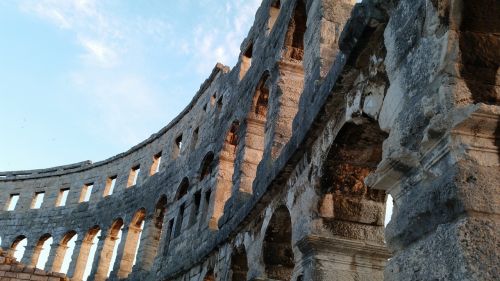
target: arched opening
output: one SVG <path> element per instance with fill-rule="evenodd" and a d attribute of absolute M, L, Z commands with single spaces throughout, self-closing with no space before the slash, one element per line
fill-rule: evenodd
<path fill-rule="evenodd" d="M 118 278 L 127 278 L 132 271 L 133 265 L 135 265 L 137 254 L 140 244 L 140 239 L 143 227 L 144 227 L 144 221 L 146 214 L 145 208 L 141 208 L 135 213 L 131 222 L 129 226 L 125 242 L 122 259 L 120 263 L 120 268 L 118 274 Z"/>
<path fill-rule="evenodd" d="M 162 237 L 164 220 L 167 209 L 167 197 L 164 195 L 162 195 L 156 204 L 152 220 L 148 220 L 142 239 L 143 247 L 141 247 L 142 251 L 138 253 L 139 267 L 144 270 L 150 270 L 153 265 L 155 257 L 156 257 L 158 252 L 161 238 Z"/>
<path fill-rule="evenodd" d="M 364 236 L 354 237 L 347 229 L 363 225 L 365 235 L 382 239 L 384 225 L 386 196 L 384 191 L 372 189 L 365 184 L 366 177 L 375 170 L 382 158 L 382 144 L 388 134 L 379 129 L 377 121 L 366 118 L 357 123 L 346 123 L 339 132 L 328 153 L 322 169 L 321 188 L 322 201 L 320 207 L 320 213 L 326 226 L 334 235 L 364 240 L 369 238 Z"/>
<path fill-rule="evenodd" d="M 235 248 L 233 251 L 231 258 L 231 278 L 230 280 L 234 281 L 247 280 L 248 267 L 248 263 L 246 251 L 244 247 L 239 248 Z"/>
<path fill-rule="evenodd" d="M 11 245 L 10 249 L 10 253 L 16 260 L 20 262 L 22 259 L 24 255 L 28 240 L 27 239 L 24 235 L 21 235 L 16 237 Z"/>
<path fill-rule="evenodd" d="M 71 264 L 74 253 L 76 246 L 76 242 L 78 238 L 78 236 L 75 231 L 75 233 L 65 244 L 67 248 L 63 257 L 62 264 L 59 271 L 61 273 L 67 274 L 69 270 L 70 264 Z"/>
<path fill-rule="evenodd" d="M 239 190 L 246 193 L 252 193 L 252 185 L 256 175 L 258 165 L 262 159 L 265 143 L 265 126 L 268 108 L 269 94 L 269 87 L 266 85 L 270 75 L 266 72 L 261 78 L 257 85 L 251 109 L 247 116 L 247 129 L 245 139 L 245 146 L 244 150 L 243 163 L 241 167 L 242 174 Z"/>
<path fill-rule="evenodd" d="M 268 28 L 268 32 L 269 34 L 272 30 L 275 24 L 279 14 L 281 5 L 280 0 L 272 0 L 270 6 L 269 11 Z"/>
<path fill-rule="evenodd" d="M 177 190 L 177 192 L 175 198 L 177 200 L 181 199 L 181 198 L 187 194 L 189 187 L 189 181 L 187 177 L 185 177 L 181 182 Z"/>
<path fill-rule="evenodd" d="M 208 152 L 204 157 L 201 164 L 200 169 L 199 176 L 200 174 L 200 181 L 201 181 L 206 177 L 211 175 L 213 168 L 214 153 L 212 152 Z"/>
<path fill-rule="evenodd" d="M 304 54 L 304 35 L 306 31 L 307 25 L 307 17 L 306 6 L 303 0 L 297 0 L 296 6 L 293 13 L 292 17 L 289 23 L 287 32 L 285 36 L 284 47 L 284 55 L 285 59 L 295 61 L 302 61 Z"/>
<path fill-rule="evenodd" d="M 215 192 L 215 200 L 213 206 L 213 211 L 211 219 L 210 217 L 209 227 L 216 230 L 218 221 L 223 214 L 225 202 L 230 198 L 233 184 L 234 162 L 236 158 L 236 150 L 239 140 L 238 133 L 240 124 L 238 120 L 233 121 L 224 141 L 224 144 L 220 154 L 220 161 Z"/>
<path fill-rule="evenodd" d="M 76 240 L 77 236 L 76 231 L 68 231 L 63 237 L 59 243 L 53 260 L 52 267 L 51 271 L 55 272 L 66 273 L 69 267 L 69 262 L 71 261 L 71 257 L 74 250 L 74 244 Z"/>
<path fill-rule="evenodd" d="M 45 266 L 48 259 L 52 243 L 53 243 L 53 239 L 51 235 L 49 234 L 43 234 L 38 241 L 33 250 L 31 262 L 32 266 L 33 265 L 37 268 L 43 270 L 45 269 Z"/>
<path fill-rule="evenodd" d="M 121 239 L 122 229 L 124 224 L 122 219 L 118 217 L 112 224 L 110 229 L 109 229 L 100 253 L 98 266 L 95 275 L 95 281 L 105 280 L 109 275 L 113 267 L 114 261 L 115 261 L 119 242 Z"/>
<path fill-rule="evenodd" d="M 253 43 L 250 43 L 244 53 L 242 54 L 241 59 L 240 68 L 240 72 L 239 76 L 240 80 L 243 79 L 251 65 L 253 50 Z"/>
<path fill-rule="evenodd" d="M 272 217 L 266 230 L 263 247 L 263 256 L 265 267 L 266 277 L 270 279 L 281 280 L 291 280 L 294 267 L 294 256 L 292 246 L 292 224 L 290 215 L 286 206 L 282 206 L 276 209 Z"/>
<path fill-rule="evenodd" d="M 77 280 L 87 280 L 92 268 L 94 258 L 97 247 L 98 240 L 101 233 L 100 226 L 94 226 L 87 232 L 83 239 L 81 243 L 80 249 L 73 273 L 72 279 Z"/>

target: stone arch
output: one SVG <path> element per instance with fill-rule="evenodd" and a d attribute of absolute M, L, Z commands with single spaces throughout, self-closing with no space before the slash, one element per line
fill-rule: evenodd
<path fill-rule="evenodd" d="M 268 25 L 267 23 L 268 33 L 269 33 L 272 31 L 280 12 L 281 5 L 281 1 L 279 0 L 271 0 L 270 3 L 269 12 Z"/>
<path fill-rule="evenodd" d="M 242 246 L 238 248 L 234 248 L 233 251 L 231 258 L 231 278 L 230 280 L 234 281 L 247 280 L 248 269 L 249 271 L 248 265 L 247 254 L 244 246 Z"/>
<path fill-rule="evenodd" d="M 320 213 L 326 226 L 335 235 L 358 239 L 367 239 L 367 237 L 354 237 L 346 230 L 362 225 L 382 239 L 383 233 L 386 195 L 384 191 L 372 189 L 365 184 L 366 177 L 375 170 L 382 158 L 382 144 L 388 134 L 379 129 L 378 122 L 364 117 L 356 123 L 346 122 L 338 133 L 331 147 L 323 164 L 320 191 L 322 198 L 320 205 Z"/>
<path fill-rule="evenodd" d="M 214 153 L 211 151 L 204 156 L 204 157 L 200 166 L 199 173 L 200 181 L 201 181 L 206 177 L 211 175 L 213 169 Z"/>
<path fill-rule="evenodd" d="M 26 245 L 28 241 L 27 237 L 23 235 L 18 235 L 13 241 L 10 247 L 9 252 L 10 255 L 15 257 L 17 259 L 15 260 L 21 261 L 24 255 L 25 249 L 26 246 L 23 247 L 23 249 L 18 249 L 19 246 L 20 248 L 22 244 Z"/>
<path fill-rule="evenodd" d="M 270 76 L 267 70 L 261 77 L 257 85 L 251 107 L 246 119 L 247 123 L 247 128 L 245 138 L 245 144 L 243 158 L 243 162 L 241 166 L 240 191 L 246 193 L 252 193 L 252 185 L 256 175 L 258 165 L 262 159 L 265 145 L 265 126 L 268 110 L 269 94 L 270 92 L 267 83 Z"/>
<path fill-rule="evenodd" d="M 78 236 L 76 231 L 72 230 L 65 233 L 58 245 L 52 262 L 51 271 L 56 272 L 60 272 L 65 273 L 67 270 L 67 268 L 63 269 L 63 264 L 66 259 L 70 259 L 72 254 L 72 252 L 68 252 L 69 247 L 68 245 L 70 241 L 71 240 Z M 72 250 L 74 251 L 74 247 Z"/>
<path fill-rule="evenodd" d="M 73 280 L 84 280 L 84 275 L 88 275 L 92 266 L 93 259 L 88 258 L 94 255 L 90 252 L 92 247 L 97 242 L 97 238 L 99 237 L 101 230 L 100 226 L 96 225 L 88 230 L 83 238 L 79 244 L 78 242 L 80 248 L 78 254 L 75 264 L 73 267 L 73 272 L 68 272 L 72 279 Z"/>
<path fill-rule="evenodd" d="M 284 55 L 285 59 L 295 61 L 302 61 L 304 54 L 304 35 L 306 31 L 307 27 L 307 16 L 306 5 L 304 0 L 297 0 L 295 6 L 292 16 L 289 23 L 287 32 L 285 36 L 284 47 Z"/>
<path fill-rule="evenodd" d="M 140 245 L 140 239 L 146 215 L 146 211 L 145 208 L 141 208 L 135 212 L 133 217 L 129 225 L 124 246 L 122 258 L 120 262 L 120 267 L 118 273 L 118 278 L 127 278 L 130 273 L 132 272 L 132 268 L 135 263 L 137 255 L 138 250 Z"/>
<path fill-rule="evenodd" d="M 99 281 L 103 281 L 107 279 L 113 266 L 113 262 L 116 257 L 116 254 L 119 242 L 121 238 L 122 230 L 124 223 L 122 218 L 118 218 L 113 221 L 107 233 L 100 252 L 97 268 L 95 274 L 94 280 Z"/>
<path fill-rule="evenodd" d="M 187 177 L 184 177 L 179 185 L 179 186 L 176 193 L 175 200 L 179 200 L 180 199 L 187 194 L 189 187 L 189 181 Z"/>
<path fill-rule="evenodd" d="M 294 260 L 294 255 L 292 245 L 292 226 L 291 217 L 287 207 L 283 205 L 275 210 L 267 227 L 263 245 L 263 258 L 265 267 L 266 277 L 270 279 L 283 280 L 291 280 L 293 271 L 295 265 Z"/>
<path fill-rule="evenodd" d="M 219 219 L 223 214 L 225 202 L 230 198 L 233 184 L 234 164 L 236 157 L 236 149 L 239 142 L 239 138 L 238 133 L 240 125 L 240 121 L 236 120 L 232 122 L 232 123 L 226 135 L 220 155 L 219 171 L 218 171 L 213 208 L 212 216 L 209 223 L 210 228 L 215 229 L 217 228 L 217 224 Z"/>
<path fill-rule="evenodd" d="M 137 254 L 138 265 L 140 269 L 145 270 L 149 270 L 153 267 L 154 260 L 158 253 L 160 245 L 162 235 L 163 231 L 163 225 L 165 217 L 167 210 L 167 203 L 168 201 L 166 196 L 162 195 L 155 205 L 154 213 L 153 214 L 152 219 L 147 219 L 146 223 L 145 230 L 141 238 L 141 250 Z"/>
<path fill-rule="evenodd" d="M 50 252 L 51 245 L 53 241 L 52 235 L 48 233 L 46 233 L 41 236 L 35 245 L 33 249 L 31 260 L 31 265 L 44 271 L 48 256 Z"/>

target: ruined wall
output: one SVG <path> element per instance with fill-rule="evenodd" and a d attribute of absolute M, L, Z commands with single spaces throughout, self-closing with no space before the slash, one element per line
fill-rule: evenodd
<path fill-rule="evenodd" d="M 490 280 L 498 274 L 499 138 L 498 52 L 493 51 L 498 45 L 498 2 L 483 0 L 472 4 L 456 0 L 444 1 L 366 1 L 358 5 L 346 0 L 264 0 L 256 15 L 255 22 L 241 48 L 240 60 L 233 70 L 218 64 L 187 108 L 165 128 L 125 153 L 97 163 L 85 162 L 51 169 L 0 173 L 0 207 L 0 233 L 2 249 L 14 252 L 20 241 L 27 238 L 28 244 L 22 263 L 36 265 L 43 242 L 50 238 L 54 240 L 45 270 L 60 271 L 69 240 L 77 238 L 67 275 L 73 280 L 82 280 L 86 263 L 93 264 L 89 280 L 400 280 Z M 383 235 L 386 191 L 395 197 L 394 215 Z M 32 209 L 35 194 L 44 192 L 44 201 L 39 209 Z M 6 210 L 16 195 L 20 198 L 14 210 Z M 97 249 L 94 260 L 88 259 L 93 243 Z M 69 189 L 65 205 L 60 207 L 65 190 Z M 116 248 L 116 262 L 110 262 Z"/>
<path fill-rule="evenodd" d="M 44 281 L 65 281 L 69 280 L 64 274 L 58 273 L 46 272 L 42 270 L 34 268 L 35 267 L 26 266 L 18 262 L 11 256 L 4 252 L 0 250 L 0 280 L 5 281 L 31 280 Z"/>

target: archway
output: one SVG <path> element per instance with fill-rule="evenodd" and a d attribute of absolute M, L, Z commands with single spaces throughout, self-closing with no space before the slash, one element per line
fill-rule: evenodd
<path fill-rule="evenodd" d="M 293 271 L 295 265 L 294 260 L 294 256 L 292 246 L 292 224 L 289 212 L 286 206 L 281 206 L 276 209 L 267 227 L 263 245 L 263 257 L 265 266 L 265 270 L 267 278 L 271 279 L 287 281 L 291 279 Z"/>
<path fill-rule="evenodd" d="M 247 280 L 248 266 L 247 254 L 245 249 L 242 245 L 242 247 L 233 249 L 233 252 L 231 258 L 231 278 L 230 280 L 234 281 Z"/>
<path fill-rule="evenodd" d="M 55 253 L 55 257 L 53 258 L 51 270 L 54 272 L 66 273 L 68 269 L 69 265 L 69 261 L 65 263 L 65 259 L 71 259 L 72 253 L 74 249 L 74 242 L 77 237 L 76 231 L 69 231 L 64 235 L 59 244 Z M 72 241 L 72 246 L 70 249 L 70 241 Z M 64 269 L 63 267 L 64 264 Z"/>
<path fill-rule="evenodd" d="M 89 274 L 92 267 L 94 257 L 97 245 L 98 238 L 101 232 L 100 227 L 96 225 L 89 229 L 82 240 L 78 254 L 78 258 L 76 260 L 72 275 L 70 271 L 70 273 L 72 280 L 86 280 Z"/>
<path fill-rule="evenodd" d="M 112 223 L 111 227 L 108 232 L 101 250 L 99 257 L 99 261 L 95 276 L 95 281 L 105 280 L 109 275 L 113 267 L 114 262 L 116 255 L 122 230 L 124 224 L 122 219 L 118 218 Z"/>
<path fill-rule="evenodd" d="M 362 224 L 374 231 L 383 232 L 386 196 L 384 191 L 372 189 L 365 184 L 366 177 L 375 170 L 382 158 L 382 144 L 388 134 L 381 130 L 375 120 L 365 118 L 359 120 L 358 124 L 347 122 L 338 133 L 331 147 L 323 166 L 321 184 L 321 194 L 323 198 L 320 208 L 320 213 L 326 226 L 336 235 L 352 238 L 366 239 L 362 237 L 352 237 L 348 232 L 344 233 L 345 227 Z"/>
<path fill-rule="evenodd" d="M 17 261 L 21 261 L 24 255 L 25 249 L 27 245 L 28 240 L 27 240 L 26 236 L 22 235 L 18 235 L 14 240 L 11 245 L 9 252 L 10 255 L 14 257 Z"/>
<path fill-rule="evenodd" d="M 45 266 L 48 260 L 49 255 L 51 247 L 52 242 L 53 244 L 53 239 L 51 235 L 49 234 L 45 234 L 40 237 L 40 238 L 35 246 L 33 250 L 31 261 L 31 265 L 33 265 L 37 268 L 43 270 L 45 269 Z"/>
<path fill-rule="evenodd" d="M 133 265 L 135 264 L 138 250 L 140 245 L 140 239 L 142 231 L 144 225 L 144 221 L 146 214 L 145 208 L 141 208 L 135 213 L 129 226 L 127 234 L 123 251 L 123 255 L 120 264 L 120 268 L 118 274 L 118 278 L 127 278 L 132 271 Z"/>

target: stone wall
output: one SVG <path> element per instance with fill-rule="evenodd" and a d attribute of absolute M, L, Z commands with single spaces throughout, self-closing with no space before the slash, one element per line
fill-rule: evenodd
<path fill-rule="evenodd" d="M 498 76 L 498 1 L 424 0 L 371 0 L 358 4 L 345 0 L 264 0 L 256 14 L 255 23 L 241 46 L 240 60 L 233 70 L 218 64 L 185 110 L 166 127 L 129 151 L 98 163 L 87 162 L 41 170 L 0 173 L 0 206 L 6 206 L 0 213 L 1 247 L 13 253 L 21 240 L 28 240 L 22 263 L 35 266 L 45 240 L 53 238 L 46 270 L 58 272 L 67 253 L 68 240 L 77 238 L 67 275 L 73 280 L 82 280 L 87 263 L 92 265 L 89 280 L 399 280 L 492 280 L 499 275 L 498 221 L 500 119 Z M 384 229 L 386 193 L 393 195 L 395 207 L 390 224 Z M 45 192 L 41 208 L 33 209 L 35 194 Z M 6 210 L 16 195 L 20 197 L 14 210 Z M 66 202 L 62 205 L 64 190 L 69 190 Z M 94 245 L 95 259 L 88 259 Z M 116 248 L 116 261 L 110 263 Z"/>
<path fill-rule="evenodd" d="M 69 280 L 64 274 L 58 273 L 46 272 L 42 270 L 32 267 L 24 265 L 18 262 L 11 256 L 1 250 L 0 251 L 0 281 L 18 281 L 23 280 L 46 281 L 65 281 Z"/>

